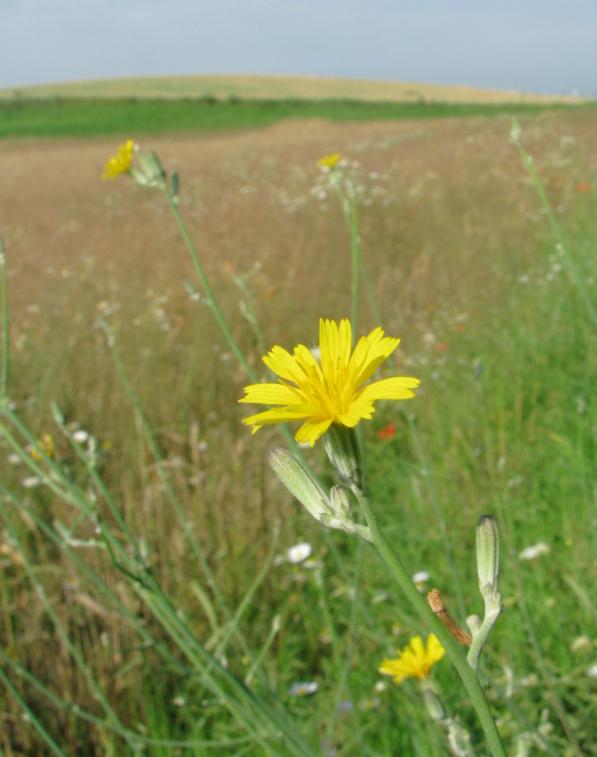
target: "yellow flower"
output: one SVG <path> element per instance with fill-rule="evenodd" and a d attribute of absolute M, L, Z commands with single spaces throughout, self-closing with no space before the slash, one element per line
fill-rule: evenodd
<path fill-rule="evenodd" d="M 36 446 L 31 449 L 30 453 L 32 458 L 37 461 L 41 461 L 44 457 L 53 458 L 55 453 L 55 447 L 54 440 L 51 434 L 45 433 L 39 439 Z"/>
<path fill-rule="evenodd" d="M 109 158 L 104 166 L 102 174 L 102 179 L 112 179 L 118 177 L 120 174 L 129 173 L 132 167 L 135 145 L 133 140 L 128 140 L 121 144 L 116 155 Z"/>
<path fill-rule="evenodd" d="M 265 425 L 296 420 L 304 420 L 295 437 L 298 442 L 312 445 L 334 423 L 350 427 L 356 426 L 361 419 L 370 419 L 375 411 L 374 401 L 384 399 L 402 400 L 414 397 L 413 391 L 420 383 L 417 378 L 401 377 L 386 378 L 363 386 L 383 361 L 398 347 L 400 339 L 385 337 L 382 327 L 375 328 L 368 336 L 360 338 L 351 355 L 352 339 L 351 323 L 345 318 L 339 324 L 331 320 L 320 319 L 319 340 L 319 361 L 306 346 L 300 344 L 295 347 L 292 355 L 280 346 L 274 346 L 262 361 L 282 379 L 277 383 L 261 383 L 245 387 L 245 396 L 238 402 L 281 406 L 245 418 L 242 422 L 252 427 L 253 433 Z"/>
<path fill-rule="evenodd" d="M 342 157 L 340 153 L 333 153 L 323 157 L 319 159 L 317 163 L 319 167 L 330 170 L 336 167 L 340 161 Z"/>
<path fill-rule="evenodd" d="M 400 683 L 407 678 L 414 677 L 421 680 L 427 678 L 434 664 L 443 658 L 445 650 L 435 635 L 431 633 L 427 639 L 426 649 L 420 636 L 416 636 L 410 640 L 409 645 L 403 650 L 396 659 L 384 659 L 379 670 L 381 674 L 392 676 L 395 683 Z"/>

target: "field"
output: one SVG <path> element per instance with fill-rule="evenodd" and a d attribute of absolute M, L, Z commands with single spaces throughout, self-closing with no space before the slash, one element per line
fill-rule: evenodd
<path fill-rule="evenodd" d="M 300 100 L 304 101 L 341 100 L 394 103 L 414 102 L 498 104 L 511 103 L 571 103 L 583 100 L 575 96 L 529 94 L 517 91 L 482 89 L 474 87 L 420 83 L 322 77 L 237 75 L 197 76 L 128 77 L 69 82 L 12 88 L 0 89 L 0 99 L 14 99 L 83 98 L 87 99 L 106 98 L 179 99 L 210 97 L 225 100 L 232 98 L 247 100 Z"/>
<path fill-rule="evenodd" d="M 101 182 L 102 165 L 119 143 L 105 136 L 3 139 L 0 143 L 0 232 L 6 248 L 11 325 L 10 408 L 3 412 L 2 490 L 0 746 L 6 754 L 244 754 L 443 755 L 448 749 L 444 732 L 429 718 L 414 680 L 397 685 L 377 672 L 381 661 L 426 630 L 396 588 L 374 550 L 351 535 L 321 527 L 280 485 L 267 463 L 268 449 L 289 444 L 275 425 L 252 436 L 241 420 L 249 412 L 237 402 L 248 379 L 218 329 L 172 216 L 159 192 L 138 187 L 128 176 Z M 250 370 L 267 377 L 259 357 L 272 345 L 316 344 L 318 319 L 348 317 L 351 309 L 351 244 L 336 197 L 316 159 L 339 151 L 357 190 L 362 253 L 375 296 L 372 307 L 364 287 L 359 310 L 359 334 L 379 325 L 402 342 L 387 373 L 420 377 L 423 386 L 413 401 L 381 403 L 373 420 L 360 424 L 366 453 L 368 488 L 383 530 L 412 574 L 425 570 L 459 623 L 482 608 L 475 571 L 475 527 L 481 513 L 495 514 L 501 532 L 503 610 L 484 653 L 483 680 L 509 754 L 583 755 L 594 749 L 595 607 L 595 322 L 597 137 L 594 107 L 521 112 L 523 140 L 539 173 L 553 216 L 544 207 L 509 137 L 511 121 L 506 115 L 364 121 L 293 119 L 245 130 L 148 134 L 137 139 L 182 181 L 178 205 Z M 468 697 L 446 659 L 432 671 L 447 707 L 470 733 L 477 754 L 486 754 Z M 46 476 L 35 477 L 10 442 L 28 443 L 22 428 L 7 421 L 16 414 L 46 449 Z M 101 538 L 108 531 L 144 558 L 152 590 L 115 558 Z M 284 739 L 236 686 L 242 681 L 278 714 Z M 320 443 L 302 453 L 326 482 L 332 478 Z M 307 561 L 293 562 L 287 550 L 302 542 L 313 549 Z M 78 432 L 89 459 L 79 459 L 68 439 Z M 65 489 L 50 465 L 58 464 L 73 488 Z"/>

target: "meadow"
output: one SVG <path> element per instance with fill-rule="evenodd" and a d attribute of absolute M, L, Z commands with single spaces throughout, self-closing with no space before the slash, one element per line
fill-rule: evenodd
<path fill-rule="evenodd" d="M 345 99 L 314 100 L 294 99 L 244 100 L 235 96 L 222 100 L 209 95 L 198 99 L 99 98 L 95 99 L 57 98 L 0 100 L 0 138 L 13 136 L 52 137 L 75 137 L 112 134 L 123 136 L 133 133 L 141 135 L 190 131 L 195 132 L 216 132 L 264 127 L 288 119 L 324 119 L 343 122 L 380 120 L 417 119 L 531 113 L 563 108 L 594 108 L 592 103 L 569 105 L 557 102 L 551 103 L 422 102 L 414 101 L 392 102 L 374 102 Z"/>
<path fill-rule="evenodd" d="M 219 331 L 172 217 L 160 194 L 136 186 L 128 177 L 105 183 L 98 178 L 126 118 L 115 129 L 93 130 L 20 131 L 54 137 L 1 140 L 0 230 L 7 258 L 11 354 L 2 460 L 0 746 L 6 754 L 249 754 L 440 755 L 448 753 L 445 735 L 429 717 L 413 680 L 397 685 L 377 672 L 381 662 L 425 630 L 392 583 L 376 553 L 363 542 L 319 525 L 280 485 L 267 463 L 268 449 L 289 445 L 276 426 L 253 435 L 240 423 L 248 410 L 237 402 L 248 380 Z M 484 656 L 483 678 L 508 754 L 584 755 L 595 749 L 595 457 L 595 321 L 597 142 L 593 107 L 520 111 L 524 145 L 532 155 L 553 214 L 546 209 L 509 136 L 511 123 L 504 111 L 464 119 L 446 106 L 450 118 L 332 121 L 316 110 L 254 130 L 195 132 L 131 135 L 181 177 L 178 206 L 249 367 L 265 379 L 260 357 L 272 345 L 316 344 L 318 318 L 345 318 L 351 311 L 350 238 L 328 177 L 316 164 L 321 155 L 340 152 L 357 190 L 361 249 L 375 296 L 373 308 L 362 291 L 358 332 L 378 326 L 401 338 L 396 371 L 423 381 L 415 400 L 381 404 L 373 420 L 362 424 L 369 490 L 382 527 L 412 574 L 424 572 L 421 591 L 437 586 L 458 622 L 480 608 L 474 556 L 475 527 L 480 514 L 494 513 L 501 532 L 503 609 Z M 467 697 L 446 659 L 432 670 L 449 710 L 470 733 L 475 754 L 487 753 Z M 105 531 L 118 535 L 148 568 L 146 585 L 106 548 Z M 45 445 L 45 475 L 34 476 L 10 443 Z M 326 481 L 331 475 L 320 445 L 302 452 Z M 276 712 L 277 731 L 248 692 Z"/>

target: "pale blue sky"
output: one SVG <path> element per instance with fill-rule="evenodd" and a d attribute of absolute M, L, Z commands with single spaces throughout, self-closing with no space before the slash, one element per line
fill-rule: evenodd
<path fill-rule="evenodd" d="M 479 0 L 180 0 L 0 0 L 0 87 L 69 80 L 150 74 L 218 73 L 307 74 L 468 85 L 540 92 L 568 92 L 574 90 L 597 95 L 597 0 L 505 0 L 490 2 Z"/>

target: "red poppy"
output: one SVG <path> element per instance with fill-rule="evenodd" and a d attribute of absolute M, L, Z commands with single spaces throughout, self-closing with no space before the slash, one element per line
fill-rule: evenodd
<path fill-rule="evenodd" d="M 387 425 L 377 431 L 377 435 L 380 439 L 385 440 L 392 439 L 396 434 L 396 427 L 394 423 L 390 422 Z"/>

